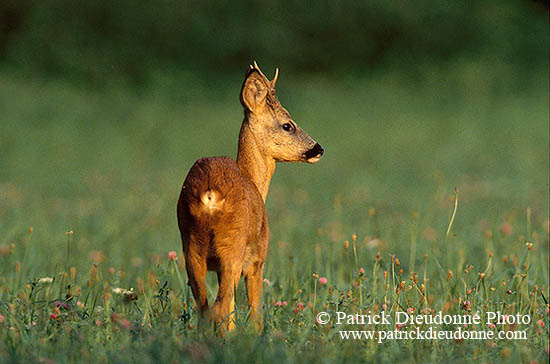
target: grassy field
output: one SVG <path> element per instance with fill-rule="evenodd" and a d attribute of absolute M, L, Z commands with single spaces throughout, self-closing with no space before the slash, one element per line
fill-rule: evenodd
<path fill-rule="evenodd" d="M 238 287 L 237 332 L 222 339 L 196 328 L 197 317 L 185 275 L 175 211 L 180 188 L 190 166 L 199 156 L 234 155 L 243 110 L 237 100 L 243 74 L 205 80 L 192 73 L 153 77 L 152 86 L 139 88 L 115 84 L 94 91 L 73 83 L 47 80 L 6 71 L 0 73 L 0 357 L 2 362 L 205 362 L 409 362 L 547 363 L 549 356 L 549 257 L 548 174 L 549 158 L 547 69 L 533 82 L 509 82 L 500 77 L 508 71 L 461 63 L 450 76 L 439 70 L 414 79 L 392 73 L 369 77 L 307 78 L 280 73 L 278 97 L 300 125 L 325 148 L 325 156 L 317 165 L 278 165 L 266 203 L 272 238 L 264 273 L 264 332 L 258 337 L 247 324 L 244 285 Z M 346 327 L 351 330 L 394 330 L 387 326 L 315 324 L 316 311 L 353 313 L 385 310 L 392 317 L 404 310 L 416 313 L 481 314 L 493 311 L 532 316 L 529 325 L 472 325 L 469 331 L 526 331 L 526 340 L 342 340 L 338 332 Z M 459 192 L 457 214 L 447 235 L 457 187 Z M 213 274 L 208 283 L 211 303 L 218 287 Z M 179 260 L 169 260 L 168 252 L 176 250 Z M 456 329 L 448 325 L 435 325 L 439 329 Z M 414 330 L 410 324 L 399 331 Z"/>

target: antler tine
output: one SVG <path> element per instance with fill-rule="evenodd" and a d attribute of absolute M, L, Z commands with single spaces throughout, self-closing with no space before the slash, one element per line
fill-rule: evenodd
<path fill-rule="evenodd" d="M 276 68 L 274 77 L 272 81 L 271 80 L 271 84 L 272 88 L 275 88 L 275 84 L 276 84 L 278 78 L 279 70 L 280 69 Z"/>
<path fill-rule="evenodd" d="M 268 81 L 267 77 L 266 77 L 260 69 L 256 61 L 254 61 L 254 69 L 256 69 L 265 80 Z"/>

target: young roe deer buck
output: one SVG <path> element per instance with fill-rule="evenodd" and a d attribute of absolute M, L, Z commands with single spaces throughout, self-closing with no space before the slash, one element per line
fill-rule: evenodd
<path fill-rule="evenodd" d="M 211 320 L 224 332 L 234 328 L 233 312 L 235 290 L 243 274 L 245 278 L 250 315 L 257 329 L 261 329 L 261 317 L 259 307 L 263 280 L 262 273 L 268 247 L 269 235 L 266 213 L 264 205 L 276 162 L 301 162 L 316 163 L 324 153 L 323 148 L 298 126 L 276 98 L 275 89 L 278 73 L 278 68 L 273 79 L 269 81 L 254 62 L 246 74 L 239 98 L 244 109 L 244 119 L 239 133 L 237 162 L 228 157 L 200 158 L 191 168 L 184 182 L 179 199 L 177 211 L 188 278 L 201 317 L 205 316 L 208 307 L 206 287 L 206 270 L 216 271 L 218 278 L 219 290 L 210 315 Z"/>

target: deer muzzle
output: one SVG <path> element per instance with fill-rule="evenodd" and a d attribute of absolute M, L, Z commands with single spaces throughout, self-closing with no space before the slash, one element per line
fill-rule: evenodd
<path fill-rule="evenodd" d="M 324 150 L 319 143 L 316 143 L 313 148 L 306 152 L 305 155 L 306 161 L 309 163 L 315 163 L 319 161 L 324 152 Z"/>

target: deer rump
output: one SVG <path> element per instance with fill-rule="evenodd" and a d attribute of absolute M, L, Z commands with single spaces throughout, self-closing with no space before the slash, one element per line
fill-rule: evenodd
<path fill-rule="evenodd" d="M 187 255 L 192 244 L 194 254 L 199 254 L 201 259 L 206 259 L 207 269 L 219 272 L 221 261 L 242 262 L 242 271 L 246 272 L 253 261 L 264 261 L 268 249 L 261 242 L 268 241 L 268 226 L 263 200 L 256 186 L 248 177 L 244 176 L 233 159 L 228 157 L 210 157 L 197 160 L 187 175 L 179 198 L 177 211 L 180 231 L 183 243 L 183 250 Z"/>

